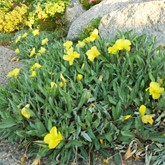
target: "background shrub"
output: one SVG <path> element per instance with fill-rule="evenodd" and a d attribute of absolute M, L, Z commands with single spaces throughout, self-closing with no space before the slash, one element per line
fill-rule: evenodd
<path fill-rule="evenodd" d="M 46 23 L 52 28 L 44 30 L 54 30 L 56 22 L 62 18 L 60 17 L 64 14 L 66 7 L 70 4 L 70 0 L 53 0 L 49 1 L 45 0 L 40 1 L 38 0 L 34 1 L 28 0 L 23 1 L 17 0 L 4 0 L 0 6 L 0 32 L 10 33 L 23 28 L 25 27 L 34 28 L 38 28 L 43 29 L 42 25 Z"/>

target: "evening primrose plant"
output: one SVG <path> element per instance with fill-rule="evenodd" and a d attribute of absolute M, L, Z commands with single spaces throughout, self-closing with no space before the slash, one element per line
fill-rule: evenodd
<path fill-rule="evenodd" d="M 1 138 L 6 138 L 11 141 L 23 142 L 26 146 L 30 146 L 27 150 L 38 158 L 48 156 L 48 160 L 60 165 L 72 162 L 76 163 L 80 160 L 84 163 L 94 162 L 94 151 L 99 152 L 107 161 L 110 156 L 108 152 L 109 149 L 113 150 L 114 159 L 120 161 L 120 148 L 126 152 L 127 148 L 132 141 L 138 146 L 133 156 L 136 158 L 146 152 L 146 146 L 148 151 L 152 151 L 156 149 L 157 144 L 162 145 L 164 142 L 163 112 L 165 108 L 165 95 L 164 91 L 165 85 L 165 65 L 163 62 L 165 58 L 161 47 L 154 48 L 154 40 L 148 43 L 146 35 L 137 36 L 129 33 L 120 33 L 113 39 L 105 39 L 100 37 L 96 28 L 88 37 L 75 43 L 64 39 L 59 41 L 41 32 L 37 35 L 33 35 L 33 31 L 28 31 L 26 37 L 22 39 L 23 33 L 19 34 L 15 39 L 13 47 L 20 49 L 19 57 L 25 60 L 26 65 L 15 74 L 9 74 L 10 80 L 7 86 L 0 88 L 0 97 L 1 101 L 0 108 L 0 126 Z M 40 51 L 42 46 L 47 50 L 42 53 Z M 115 47 L 115 53 L 109 49 Z"/>

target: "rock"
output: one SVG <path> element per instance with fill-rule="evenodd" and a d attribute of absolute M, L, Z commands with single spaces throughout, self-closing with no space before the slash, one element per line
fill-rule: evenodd
<path fill-rule="evenodd" d="M 115 11 L 112 11 L 101 19 L 99 28 L 99 32 L 102 37 L 110 37 L 108 38 L 114 37 L 114 34 L 117 34 L 117 30 L 122 31 L 128 31 L 133 29 L 133 31 L 139 34 L 147 34 L 147 36 L 152 36 L 150 35 L 156 36 L 156 44 L 158 45 L 165 44 L 165 1 L 159 1 L 155 0 L 151 1 L 147 0 L 140 0 L 136 2 L 130 2 L 123 6 L 122 6 Z"/>
<path fill-rule="evenodd" d="M 113 37 L 116 33 L 117 35 L 117 30 L 123 31 L 133 29 L 135 32 L 140 33 L 145 33 L 149 35 L 154 34 L 157 38 L 159 44 L 164 43 L 165 39 L 165 2 L 162 0 L 103 0 L 102 2 L 92 7 L 92 8 L 85 12 L 76 19 L 71 25 L 68 32 L 67 39 L 73 40 L 77 39 L 77 35 L 81 32 L 81 29 L 85 26 L 90 23 L 91 20 L 100 16 L 102 16 L 102 18 L 99 27 L 99 34 L 104 37 Z"/>
<path fill-rule="evenodd" d="M 67 8 L 65 14 L 65 18 L 67 22 L 68 26 L 70 26 L 73 21 L 85 12 L 85 11 L 82 7 L 82 6 L 79 1 L 80 0 L 71 0 L 71 5 L 68 7 Z"/>
<path fill-rule="evenodd" d="M 91 20 L 99 17 L 100 15 L 101 17 L 109 13 L 109 12 L 111 8 L 110 4 L 111 5 L 112 4 L 111 0 L 104 0 L 102 2 L 94 6 L 93 7 L 86 11 L 75 20 L 71 25 L 68 32 L 67 38 L 71 40 L 77 39 L 77 35 L 79 34 L 81 30 L 85 25 L 89 24 Z M 121 0 L 117 0 L 115 1 L 119 1 Z M 112 0 L 113 1 L 115 0 Z"/>

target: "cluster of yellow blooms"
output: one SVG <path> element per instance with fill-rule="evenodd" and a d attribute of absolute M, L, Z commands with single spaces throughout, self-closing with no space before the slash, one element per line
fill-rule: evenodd
<path fill-rule="evenodd" d="M 129 40 L 123 39 L 118 39 L 113 46 L 108 48 L 108 53 L 113 54 L 118 54 L 116 53 L 120 50 L 126 49 L 124 50 L 130 51 L 131 42 Z"/>
<path fill-rule="evenodd" d="M 44 38 L 41 42 L 41 46 L 39 50 L 37 51 L 39 52 L 36 52 L 36 48 L 32 48 L 29 53 L 29 57 L 33 57 L 35 55 L 36 58 L 38 58 L 38 56 L 46 52 L 46 48 L 42 47 L 47 44 L 49 40 L 47 39 L 49 38 Z M 15 43 L 17 43 L 21 41 L 21 39 L 25 38 L 29 35 L 26 33 L 25 32 L 22 36 L 18 36 L 16 40 L 15 39 Z M 37 30 L 33 30 L 32 33 L 34 36 L 38 36 L 40 34 L 39 31 L 40 30 L 35 29 Z M 16 48 L 15 51 L 16 54 L 20 54 L 20 49 L 18 48 Z"/>
<path fill-rule="evenodd" d="M 23 4 L 19 7 L 20 6 L 16 6 L 11 12 L 5 12 L 1 10 L 0 11 L 0 32 L 4 32 L 8 33 L 12 32 L 21 28 L 21 26 L 25 25 L 31 28 L 39 20 L 43 20 L 50 17 L 54 17 L 56 13 L 63 13 L 65 10 L 65 3 L 62 1 L 58 2 L 48 2 L 44 4 L 44 8 L 41 7 L 41 4 L 38 4 L 35 8 L 34 10 L 29 12 L 30 9 L 24 4 Z M 13 2 L 9 3 L 12 4 L 12 3 Z"/>
<path fill-rule="evenodd" d="M 30 68 L 31 74 L 29 77 L 31 77 L 29 78 L 36 77 L 37 74 L 36 69 L 40 69 L 42 67 L 39 63 L 36 63 Z"/>
<path fill-rule="evenodd" d="M 42 8 L 40 4 L 37 5 L 34 11 L 30 12 L 28 16 L 27 21 L 25 23 L 28 27 L 32 28 L 32 26 L 37 22 L 35 21 L 42 20 L 46 19 L 50 17 L 54 17 L 56 13 L 63 13 L 65 9 L 65 3 L 61 1 L 59 2 L 61 3 L 51 2 L 45 3 L 44 8 Z"/>
<path fill-rule="evenodd" d="M 20 7 L 18 6 L 14 8 L 15 9 L 10 12 L 8 12 L 6 13 L 0 10 L 0 32 L 4 32 L 9 33 L 14 31 L 20 29 L 26 19 L 25 14 L 27 13 L 28 9 L 29 8 L 25 5 L 23 3 Z"/>
<path fill-rule="evenodd" d="M 54 149 L 63 139 L 62 135 L 61 134 L 54 125 L 50 131 L 50 133 L 46 134 L 44 138 L 44 142 L 48 145 L 49 149 Z M 73 45 L 72 41 L 67 41 L 62 45 L 65 47 L 65 51 L 66 55 L 63 56 L 63 59 L 69 62 L 69 65 L 73 65 L 75 58 L 80 58 L 80 54 L 76 51 L 74 51 Z M 112 54 L 116 54 L 118 52 L 117 51 L 125 49 L 125 50 L 130 51 L 131 42 L 129 40 L 123 39 L 118 39 L 113 46 L 108 48 L 108 52 Z M 160 87 L 160 84 L 156 82 L 151 82 L 146 90 L 147 92 L 149 89 L 149 94 L 152 95 L 153 100 L 154 99 L 159 99 L 163 93 L 164 92 L 164 88 Z M 141 105 L 139 109 L 139 115 L 142 122 L 146 124 L 148 123 L 152 125 L 154 121 L 153 120 L 154 115 L 152 114 L 146 114 L 147 107 L 145 105 Z M 82 41 L 81 42 L 80 40 L 76 46 L 77 48 L 81 48 L 85 46 L 86 43 L 95 41 L 98 37 L 98 31 L 96 28 L 91 34 L 91 35 Z M 100 53 L 97 48 L 98 47 L 94 46 L 86 52 L 88 59 L 89 60 L 93 62 L 96 57 L 100 55 Z M 29 111 L 30 105 L 31 104 L 27 104 L 24 108 L 21 109 L 21 113 L 24 117 L 28 119 L 32 116 Z M 28 77 L 33 77 L 37 76 L 36 69 L 40 69 L 42 67 L 39 63 L 35 63 L 29 70 L 33 73 Z M 21 69 L 17 68 L 7 74 L 8 77 L 17 77 L 19 74 L 20 70 Z M 67 81 L 61 73 L 60 77 L 61 81 L 59 82 L 59 86 L 62 87 L 67 83 Z M 20 36 L 16 39 L 16 43 L 20 42 L 21 38 L 25 38 L 27 37 L 27 33 L 25 33 L 21 36 Z M 122 119 L 120 120 L 124 121 L 129 119 L 132 118 L 132 115 L 127 115 L 120 118 Z M 50 87 L 51 91 L 54 87 L 57 87 L 57 85 L 54 81 L 50 83 Z M 47 38 L 46 38 L 42 40 L 41 45 L 43 45 L 47 44 L 48 40 Z M 31 57 L 35 54 L 36 54 L 35 48 L 33 48 L 30 53 L 30 57 Z M 79 74 L 77 76 L 77 80 L 79 81 L 83 79 L 83 75 Z M 35 30 L 32 32 L 34 36 L 39 35 L 39 30 Z M 46 50 L 43 46 L 39 51 L 39 53 L 45 52 Z M 103 140 L 99 141 L 102 145 L 103 141 Z M 100 81 L 101 81 L 102 77 L 99 77 Z M 16 51 L 19 52 L 19 50 Z"/>
<path fill-rule="evenodd" d="M 65 50 L 67 54 L 68 55 L 64 55 L 63 58 L 64 60 L 69 61 L 69 65 L 73 65 L 74 59 L 76 58 L 80 58 L 80 54 L 77 52 L 73 50 L 72 43 L 73 45 L 72 41 L 66 41 L 63 45 L 65 48 Z M 98 30 L 96 29 L 90 34 L 91 35 L 82 41 L 79 41 L 77 45 L 75 46 L 81 48 L 85 46 L 85 44 L 91 42 L 95 41 L 98 37 Z M 100 53 L 97 48 L 96 46 L 92 46 L 94 47 L 90 47 L 92 48 L 86 52 L 86 56 L 87 55 L 89 60 L 92 61 L 94 61 L 95 58 L 100 55 Z"/>
<path fill-rule="evenodd" d="M 151 97 L 154 99 L 159 99 L 163 92 L 164 92 L 164 88 L 160 87 L 160 84 L 156 82 L 151 82 L 149 86 L 146 90 L 147 92 L 149 89 L 149 94 L 153 96 Z M 153 123 L 153 119 L 151 118 L 155 116 L 153 115 L 145 115 L 146 111 L 146 109 L 147 109 L 145 105 L 141 105 L 139 109 L 140 116 L 143 123 L 148 123 L 152 125 Z"/>

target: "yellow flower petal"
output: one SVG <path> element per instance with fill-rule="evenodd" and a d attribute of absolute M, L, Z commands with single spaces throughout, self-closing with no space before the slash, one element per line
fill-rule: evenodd
<path fill-rule="evenodd" d="M 152 125 L 153 124 L 153 120 L 152 117 L 154 116 L 150 115 L 145 115 L 143 116 L 142 117 L 142 122 L 146 124 L 148 123 Z"/>
<path fill-rule="evenodd" d="M 44 38 L 46 39 L 43 39 L 41 44 L 43 45 L 47 44 L 48 40 L 48 38 Z"/>
<path fill-rule="evenodd" d="M 155 99 L 159 99 L 161 95 L 164 91 L 164 88 L 161 88 L 159 83 L 155 82 L 151 82 L 149 88 L 149 92 L 151 96 L 152 94 L 152 98 Z"/>
<path fill-rule="evenodd" d="M 78 45 L 77 43 L 76 47 L 83 48 L 85 46 L 85 42 L 81 41 L 78 41 Z"/>
<path fill-rule="evenodd" d="M 20 54 L 20 51 L 18 47 L 15 51 L 16 54 Z"/>
<path fill-rule="evenodd" d="M 94 29 L 94 31 L 90 34 L 90 38 L 89 36 L 91 42 L 92 42 L 98 38 L 99 37 L 98 34 L 98 29 Z"/>
<path fill-rule="evenodd" d="M 78 52 L 74 51 L 75 52 L 70 52 L 70 54 L 66 55 L 63 56 L 63 59 L 67 61 L 69 61 L 69 65 L 73 65 L 74 60 L 75 58 L 79 58 L 80 56 L 80 54 Z"/>
<path fill-rule="evenodd" d="M 21 40 L 21 36 L 17 36 L 19 37 L 14 41 L 17 43 Z"/>
<path fill-rule="evenodd" d="M 31 115 L 26 109 L 26 107 L 25 107 L 21 110 L 21 114 L 26 118 L 28 119 L 32 116 Z"/>
<path fill-rule="evenodd" d="M 127 49 L 125 50 L 130 51 L 131 42 L 129 40 L 123 39 L 118 39 L 115 43 L 115 45 L 119 51 L 120 50 Z"/>
<path fill-rule="evenodd" d="M 145 115 L 146 111 L 146 106 L 145 105 L 141 105 L 139 109 L 139 112 L 141 117 Z"/>
<path fill-rule="evenodd" d="M 26 38 L 28 34 L 26 33 L 24 33 L 22 37 L 22 38 Z"/>
<path fill-rule="evenodd" d="M 67 41 L 62 45 L 64 46 L 66 50 L 70 49 L 70 48 L 73 44 L 73 42 L 71 41 Z"/>
<path fill-rule="evenodd" d="M 35 63 L 30 69 L 30 71 L 32 71 L 38 68 L 38 69 L 42 67 L 39 63 Z"/>
<path fill-rule="evenodd" d="M 108 53 L 111 54 L 117 54 L 118 50 L 118 49 L 114 44 L 113 46 L 108 48 Z"/>
<path fill-rule="evenodd" d="M 57 84 L 55 82 L 51 82 L 50 85 L 51 90 L 55 85 L 57 88 Z"/>
<path fill-rule="evenodd" d="M 36 52 L 35 48 L 34 47 L 31 51 L 29 56 L 32 57 Z"/>
<path fill-rule="evenodd" d="M 91 49 L 86 52 L 86 56 L 87 55 L 89 60 L 92 61 L 98 56 L 100 55 L 100 53 L 97 48 L 96 46 L 93 46 Z"/>
<path fill-rule="evenodd" d="M 36 71 L 32 71 L 31 75 L 29 77 L 31 78 L 36 77 L 37 74 Z"/>
<path fill-rule="evenodd" d="M 34 36 L 40 35 L 39 34 L 39 30 L 33 30 L 32 32 Z"/>
<path fill-rule="evenodd" d="M 57 128 L 54 126 L 55 127 L 51 127 L 53 128 L 51 129 L 49 134 L 48 134 L 44 137 L 44 141 L 47 145 L 48 144 L 49 149 L 53 149 L 54 148 L 60 143 L 63 138 L 60 132 L 57 132 Z"/>
<path fill-rule="evenodd" d="M 42 53 L 46 52 L 46 49 L 43 47 L 42 46 L 38 52 L 42 54 Z"/>
<path fill-rule="evenodd" d="M 17 77 L 19 75 L 20 69 L 18 68 L 13 69 L 15 70 L 10 71 L 7 75 L 7 77 Z"/>
<path fill-rule="evenodd" d="M 83 76 L 82 74 L 78 74 L 77 77 L 78 82 L 79 81 L 82 80 Z"/>

